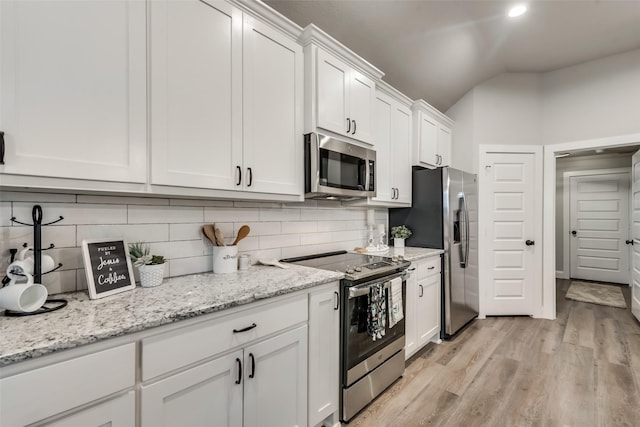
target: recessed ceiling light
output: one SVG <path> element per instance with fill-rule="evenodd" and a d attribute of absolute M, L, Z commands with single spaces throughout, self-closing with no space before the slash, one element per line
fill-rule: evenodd
<path fill-rule="evenodd" d="M 508 13 L 508 16 L 514 18 L 512 17 L 517 17 L 523 14 L 527 11 L 527 7 L 524 5 L 518 5 L 511 8 Z"/>

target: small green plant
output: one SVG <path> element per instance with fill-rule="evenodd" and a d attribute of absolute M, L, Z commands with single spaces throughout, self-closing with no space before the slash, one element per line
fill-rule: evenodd
<path fill-rule="evenodd" d="M 405 239 L 411 236 L 412 234 L 411 230 L 409 229 L 404 225 L 399 225 L 401 226 L 395 226 L 391 228 L 391 234 L 392 238 Z"/>
<path fill-rule="evenodd" d="M 150 255 L 150 249 L 149 244 L 142 242 L 137 242 L 135 243 L 129 244 L 129 251 L 130 257 L 134 263 L 134 266 L 139 267 L 143 265 L 154 265 L 163 264 L 165 261 L 164 257 L 159 255 Z"/>

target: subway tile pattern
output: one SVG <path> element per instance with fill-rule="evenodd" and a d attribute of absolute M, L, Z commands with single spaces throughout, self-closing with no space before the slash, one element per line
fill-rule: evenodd
<path fill-rule="evenodd" d="M 59 270 L 43 276 L 43 282 L 51 294 L 87 289 L 80 247 L 84 239 L 123 237 L 130 242 L 141 241 L 149 242 L 153 252 L 165 256 L 168 264 L 165 270 L 165 277 L 212 272 L 212 246 L 201 234 L 201 225 L 214 222 L 222 231 L 228 244 L 232 243 L 240 227 L 245 224 L 251 227 L 251 234 L 238 244 L 239 254 L 250 254 L 253 264 L 262 258 L 283 258 L 337 250 L 347 250 L 366 245 L 366 208 L 343 207 L 339 202 L 309 200 L 299 203 L 163 198 L 128 196 L 63 194 L 35 192 L 0 191 L 0 256 L 2 277 L 10 256 L 9 249 L 33 244 L 32 228 L 10 223 L 12 215 L 22 222 L 31 222 L 31 212 L 34 204 L 40 204 L 44 211 L 44 223 L 64 216 L 62 222 L 43 228 L 42 241 L 44 247 L 52 243 L 56 246 L 49 253 L 55 261 L 63 263 L 63 267 Z M 376 223 L 388 224 L 388 210 L 378 207 L 375 211 Z"/>

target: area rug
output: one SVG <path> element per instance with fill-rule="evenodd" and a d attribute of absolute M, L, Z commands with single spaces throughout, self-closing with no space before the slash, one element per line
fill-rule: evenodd
<path fill-rule="evenodd" d="M 619 287 L 614 285 L 608 285 L 597 283 L 592 283 L 577 281 L 572 281 L 570 286 L 565 296 L 568 299 L 596 304 L 621 308 L 626 308 L 626 304 L 622 293 Z"/>

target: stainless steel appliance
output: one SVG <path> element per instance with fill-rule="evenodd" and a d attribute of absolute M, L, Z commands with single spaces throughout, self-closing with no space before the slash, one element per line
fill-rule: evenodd
<path fill-rule="evenodd" d="M 305 170 L 305 198 L 346 199 L 356 199 L 376 196 L 375 179 L 375 168 L 376 154 L 374 150 L 355 145 L 339 139 L 317 133 L 309 133 L 304 136 Z"/>
<path fill-rule="evenodd" d="M 476 175 L 447 167 L 432 170 L 414 167 L 412 173 L 412 208 L 389 209 L 389 227 L 405 224 L 414 233 L 405 241 L 408 246 L 439 248 L 445 251 L 443 258 L 443 275 L 442 338 L 450 339 L 466 325 L 477 317 L 479 303 L 478 280 L 478 229 L 477 216 L 478 196 Z"/>
<path fill-rule="evenodd" d="M 390 282 L 397 277 L 402 278 L 402 304 L 404 313 L 406 288 L 406 270 L 410 263 L 401 258 L 387 258 L 376 256 L 348 253 L 342 251 L 303 257 L 286 259 L 282 261 L 328 270 L 344 272 L 346 277 L 341 281 L 340 334 L 341 374 L 340 419 L 345 422 L 349 421 L 403 374 L 404 366 L 405 323 L 404 318 L 392 327 L 387 323 L 382 337 L 374 340 L 369 334 L 368 315 L 370 308 L 369 293 L 371 288 L 379 284 L 383 286 L 387 310 L 389 314 Z"/>

